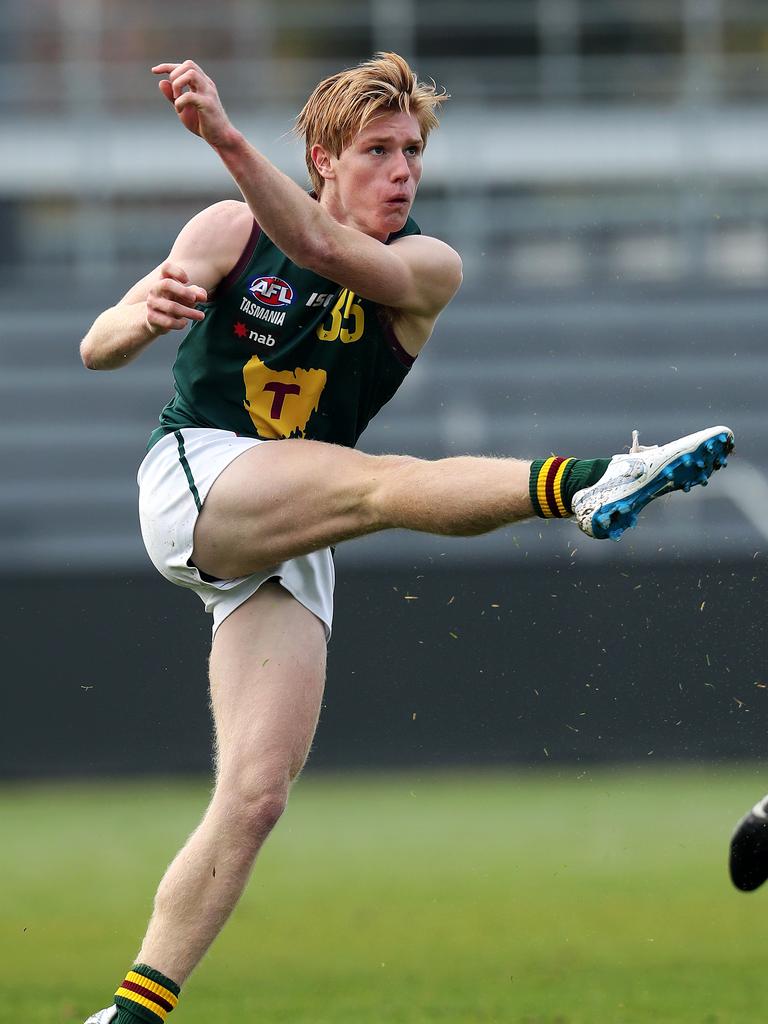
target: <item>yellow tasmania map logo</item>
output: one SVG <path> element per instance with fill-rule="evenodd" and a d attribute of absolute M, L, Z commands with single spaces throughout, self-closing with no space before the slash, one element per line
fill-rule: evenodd
<path fill-rule="evenodd" d="M 283 438 L 291 436 L 303 436 L 310 416 L 318 408 L 319 400 L 327 379 L 327 372 L 322 369 L 275 371 L 266 366 L 257 356 L 253 356 L 246 364 L 243 369 L 246 396 L 244 405 L 259 435 L 268 438 Z"/>

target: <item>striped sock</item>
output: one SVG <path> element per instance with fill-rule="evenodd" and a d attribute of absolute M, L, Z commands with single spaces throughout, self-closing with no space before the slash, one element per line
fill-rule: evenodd
<path fill-rule="evenodd" d="M 572 498 L 578 491 L 595 483 L 603 476 L 610 460 L 606 459 L 580 460 L 558 456 L 552 456 L 544 460 L 536 460 L 531 464 L 529 480 L 529 493 L 535 514 L 543 518 L 563 518 L 572 514 Z"/>
<path fill-rule="evenodd" d="M 115 994 L 115 1004 L 118 1008 L 118 1015 L 114 1024 L 164 1024 L 168 1015 L 177 1005 L 180 989 L 178 985 L 159 972 L 143 964 L 135 964 L 129 972 Z"/>

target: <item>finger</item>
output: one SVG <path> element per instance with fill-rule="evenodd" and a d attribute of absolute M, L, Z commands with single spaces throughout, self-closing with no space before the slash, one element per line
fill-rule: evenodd
<path fill-rule="evenodd" d="M 180 266 L 169 261 L 165 261 L 161 266 L 159 272 L 162 279 L 170 278 L 183 284 L 189 284 L 189 278 L 185 270 Z"/>
<path fill-rule="evenodd" d="M 185 318 L 191 320 L 203 320 L 205 317 L 205 312 L 181 303 L 173 302 L 169 302 L 166 307 L 165 314 L 174 318 Z"/>
<path fill-rule="evenodd" d="M 169 73 L 180 65 L 176 63 L 162 63 L 152 67 L 151 72 L 155 74 L 167 74 Z"/>
<path fill-rule="evenodd" d="M 163 95 L 170 103 L 174 103 L 173 88 L 168 79 L 163 79 L 158 82 L 159 88 Z"/>
<path fill-rule="evenodd" d="M 188 326 L 187 320 L 182 318 L 175 318 L 167 315 L 159 314 L 155 314 L 151 317 L 148 317 L 147 320 L 151 327 L 156 328 L 164 332 L 169 330 L 178 329 L 182 329 Z"/>
<path fill-rule="evenodd" d="M 181 94 L 172 101 L 177 112 L 180 113 L 188 107 L 201 105 L 200 94 L 196 91 L 191 90 Z"/>
<path fill-rule="evenodd" d="M 197 67 L 193 67 L 185 70 L 180 74 L 175 76 L 170 76 L 168 80 L 173 85 L 174 96 L 178 97 L 186 90 L 198 92 L 204 91 L 207 88 L 215 88 L 211 79 Z"/>
<path fill-rule="evenodd" d="M 162 288 L 159 293 L 161 297 L 167 300 L 176 302 L 188 308 L 193 308 L 198 304 L 207 301 L 207 297 L 204 290 L 195 286 L 187 288 L 169 281 L 164 283 L 168 286 Z"/>
<path fill-rule="evenodd" d="M 172 329 L 177 329 L 186 322 L 170 316 L 152 308 L 148 308 L 146 315 L 146 322 L 152 331 L 157 334 L 164 333 Z"/>
<path fill-rule="evenodd" d="M 189 278 L 184 269 L 167 261 L 160 269 L 161 278 L 157 285 L 157 290 L 164 293 L 174 295 L 178 298 L 189 301 L 190 305 L 207 301 L 207 291 L 200 286 L 189 284 Z"/>
<path fill-rule="evenodd" d="M 161 282 L 155 292 L 158 299 L 167 302 L 174 302 L 186 308 L 192 309 L 198 304 L 206 301 L 207 296 L 204 290 L 196 286 L 187 288 L 174 281 L 168 279 Z"/>
<path fill-rule="evenodd" d="M 191 71 L 196 71 L 202 74 L 201 70 L 197 64 L 191 60 L 188 59 L 175 65 L 169 73 L 169 78 L 172 82 L 181 75 Z"/>
<path fill-rule="evenodd" d="M 177 301 L 185 302 L 189 305 L 195 305 L 195 292 L 191 289 L 171 278 L 167 278 L 160 281 L 155 289 L 155 294 L 162 298 Z"/>
<path fill-rule="evenodd" d="M 182 74 L 174 78 L 168 80 L 172 86 L 175 99 L 181 95 L 186 87 L 198 91 L 203 83 L 201 75 L 196 69 L 189 69 Z"/>
<path fill-rule="evenodd" d="M 152 326 L 164 330 L 185 328 L 190 320 L 199 321 L 205 319 L 205 314 L 201 311 L 184 307 L 175 303 L 165 303 L 162 308 L 155 307 L 148 310 L 147 315 L 147 322 Z"/>

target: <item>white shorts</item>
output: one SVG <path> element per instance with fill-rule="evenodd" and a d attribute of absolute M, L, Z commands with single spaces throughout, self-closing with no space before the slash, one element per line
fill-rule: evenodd
<path fill-rule="evenodd" d="M 251 597 L 266 580 L 277 579 L 289 593 L 323 622 L 328 639 L 331 632 L 333 608 L 334 568 L 331 551 L 327 548 L 281 563 L 258 573 L 233 579 L 219 580 L 203 577 L 191 561 L 195 522 L 211 487 L 221 472 L 242 453 L 258 445 L 280 443 L 244 437 L 228 431 L 213 429 L 185 428 L 165 436 L 149 450 L 138 471 L 140 523 L 143 539 L 150 558 L 160 573 L 173 583 L 194 590 L 205 604 L 205 610 L 213 615 L 213 633 L 229 614 Z"/>

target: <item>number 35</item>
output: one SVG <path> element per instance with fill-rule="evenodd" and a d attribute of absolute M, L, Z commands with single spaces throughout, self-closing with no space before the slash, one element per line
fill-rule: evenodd
<path fill-rule="evenodd" d="M 330 313 L 330 324 L 326 323 L 317 327 L 317 335 L 320 340 L 327 341 L 341 340 L 345 344 L 355 342 L 362 337 L 364 330 L 364 311 L 361 305 L 353 301 L 356 293 L 343 288 Z"/>

